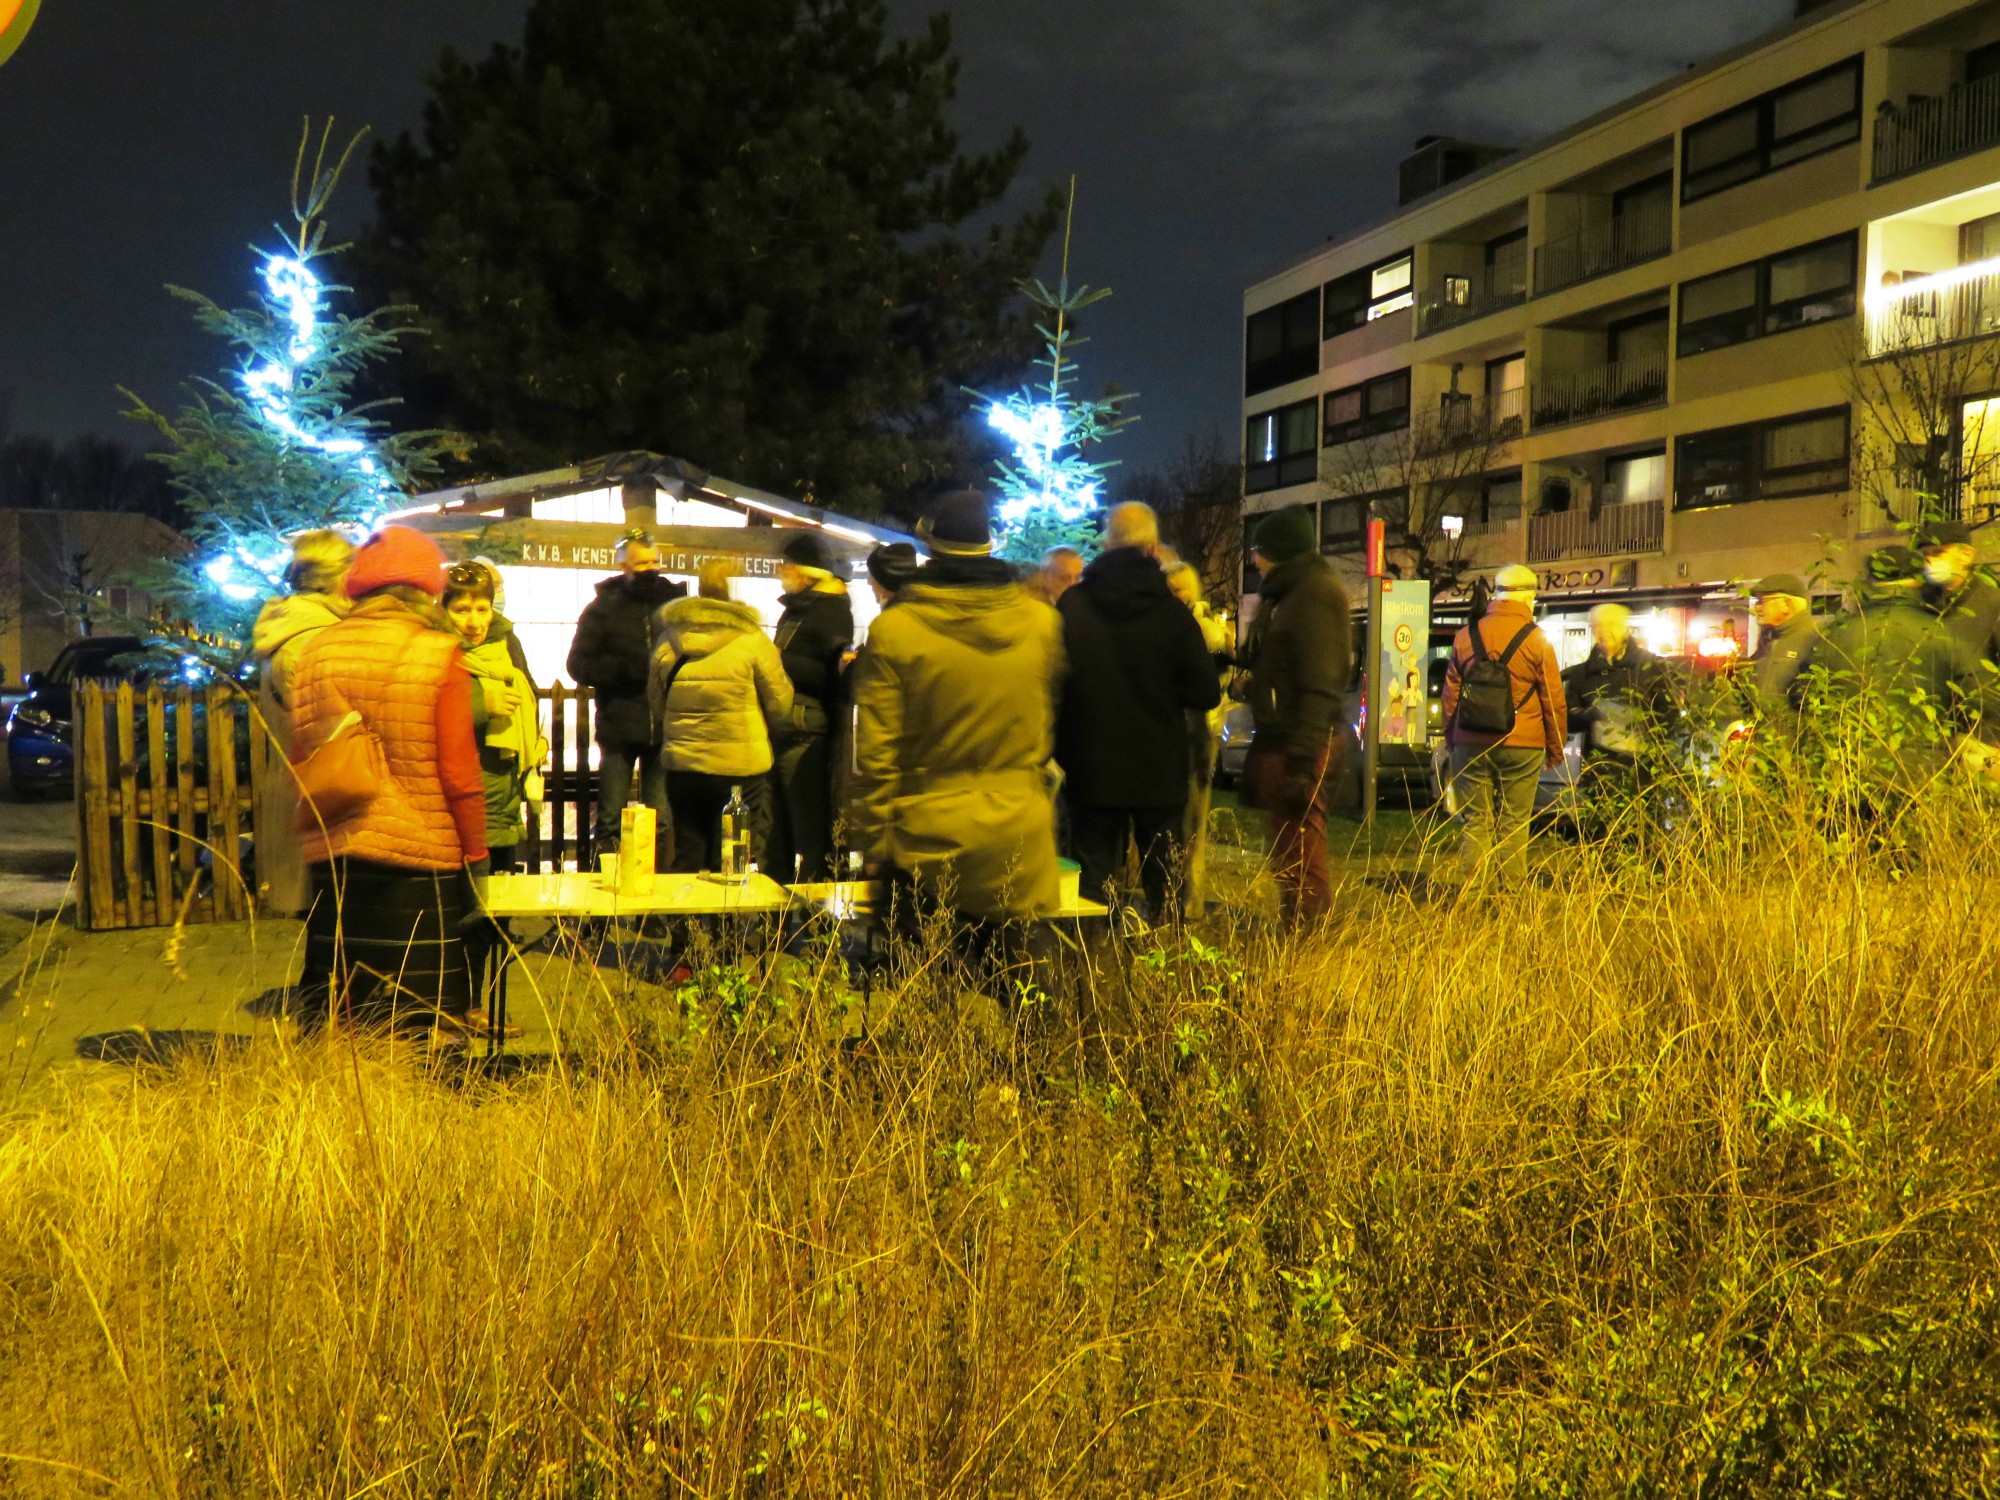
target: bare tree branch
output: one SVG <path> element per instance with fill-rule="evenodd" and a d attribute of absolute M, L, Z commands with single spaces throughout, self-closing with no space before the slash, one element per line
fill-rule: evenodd
<path fill-rule="evenodd" d="M 1472 566 L 1485 480 L 1518 432 L 1518 417 L 1495 417 L 1486 402 L 1467 397 L 1446 400 L 1436 412 L 1414 413 L 1406 426 L 1327 447 L 1321 457 L 1321 490 L 1325 500 L 1371 500 L 1371 517 L 1387 522 L 1387 551 L 1400 576 L 1427 579 L 1439 595 L 1457 590 Z"/>

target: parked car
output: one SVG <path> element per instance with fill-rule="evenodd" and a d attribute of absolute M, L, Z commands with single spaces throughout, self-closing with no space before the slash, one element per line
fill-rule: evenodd
<path fill-rule="evenodd" d="M 66 645 L 46 673 L 28 673 L 23 680 L 26 695 L 14 705 L 7 718 L 7 750 L 12 789 L 17 797 L 31 797 L 72 787 L 74 771 L 71 734 L 72 686 L 83 679 L 115 675 L 111 665 L 115 658 L 143 649 L 144 642 L 135 636 L 87 637 Z"/>
<path fill-rule="evenodd" d="M 1389 743 L 1378 748 L 1378 791 L 1399 785 L 1406 792 L 1427 790 L 1433 798 L 1442 794 L 1442 781 L 1433 771 L 1431 747 L 1441 743 L 1443 732 L 1441 698 L 1446 663 L 1440 656 L 1430 662 L 1427 682 L 1429 742 L 1425 747 Z M 1331 802 L 1336 808 L 1359 806 L 1363 756 L 1365 676 L 1358 670 L 1343 701 L 1343 716 L 1337 731 L 1344 741 L 1340 784 L 1334 788 Z M 1234 703 L 1225 717 L 1218 760 L 1217 781 L 1226 787 L 1239 780 L 1254 734 L 1254 720 L 1248 704 Z"/>

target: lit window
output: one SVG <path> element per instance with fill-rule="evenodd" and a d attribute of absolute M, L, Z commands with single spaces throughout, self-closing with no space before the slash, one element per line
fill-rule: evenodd
<path fill-rule="evenodd" d="M 1246 421 L 1245 446 L 1245 493 L 1256 493 L 1308 482 L 1318 477 L 1318 401 L 1310 399 L 1253 416 Z"/>
<path fill-rule="evenodd" d="M 1411 287 L 1413 257 L 1406 255 L 1396 260 L 1373 270 L 1370 277 L 1370 300 L 1382 300 Z"/>
<path fill-rule="evenodd" d="M 1327 283 L 1323 290 L 1323 335 L 1331 338 L 1414 304 L 1412 254 L 1406 251 L 1393 258 Z"/>

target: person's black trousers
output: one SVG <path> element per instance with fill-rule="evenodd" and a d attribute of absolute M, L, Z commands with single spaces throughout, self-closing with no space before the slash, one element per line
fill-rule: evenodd
<path fill-rule="evenodd" d="M 780 883 L 825 881 L 834 878 L 832 838 L 832 770 L 828 734 L 795 732 L 778 746 L 771 779 L 775 784 L 775 812 L 769 866 L 765 872 Z"/>
<path fill-rule="evenodd" d="M 1184 801 L 1165 808 L 1101 808 L 1072 803 L 1070 810 L 1072 836 L 1080 869 L 1080 892 L 1086 899 L 1109 903 L 1109 887 L 1123 880 L 1130 846 L 1138 844 L 1141 882 L 1148 917 L 1162 921 L 1171 916 L 1180 886 L 1181 830 L 1186 808 Z"/>
<path fill-rule="evenodd" d="M 771 802 L 769 779 L 766 775 L 724 776 L 670 769 L 667 773 L 666 792 L 675 834 L 672 871 L 686 873 L 720 870 L 720 821 L 733 787 L 739 787 L 750 814 L 751 858 L 770 874 Z"/>
<path fill-rule="evenodd" d="M 300 1003 L 305 1027 L 313 1031 L 331 1014 L 362 1024 L 403 1028 L 428 1025 L 437 1015 L 461 1017 L 472 1007 L 472 983 L 461 934 L 467 914 L 467 891 L 462 870 L 425 871 L 348 858 L 308 866 L 309 902 Z"/>

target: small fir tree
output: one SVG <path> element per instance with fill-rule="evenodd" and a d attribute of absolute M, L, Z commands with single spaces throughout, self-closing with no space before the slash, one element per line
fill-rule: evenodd
<path fill-rule="evenodd" d="M 1048 377 L 987 404 L 986 422 L 1012 444 L 1015 456 L 997 462 L 995 519 L 1002 543 L 999 555 L 1016 562 L 1032 563 L 1053 547 L 1066 544 L 1088 555 L 1095 550 L 1105 474 L 1117 461 L 1094 461 L 1085 454 L 1135 420 L 1121 409 L 1136 396 L 1112 390 L 1099 400 L 1078 399 L 1071 390 L 1076 362 L 1071 351 L 1085 343 L 1070 327 L 1076 314 L 1109 296 L 1111 289 L 1069 286 L 1070 227 L 1073 220 L 1075 185 L 1071 180 L 1060 280 L 1054 289 L 1037 279 L 1022 283 L 1022 291 L 1039 313 L 1037 328 L 1045 342 L 1045 354 L 1035 363 Z"/>
<path fill-rule="evenodd" d="M 184 559 L 158 561 L 134 578 L 162 611 L 144 626 L 161 644 L 225 672 L 240 665 L 257 611 L 281 586 L 291 537 L 308 528 L 339 527 L 360 535 L 378 524 L 455 443 L 442 432 L 388 433 L 377 413 L 383 402 L 354 403 L 352 391 L 364 368 L 392 353 L 409 329 L 398 322 L 405 309 L 390 307 L 355 316 L 332 312 L 328 299 L 349 289 L 322 279 L 321 266 L 346 247 L 325 244 L 327 205 L 362 134 L 332 158 L 330 120 L 314 141 L 310 121 L 302 136 L 291 184 L 292 230 L 280 230 L 283 249 L 262 252 L 255 306 L 230 311 L 191 289 L 169 287 L 170 293 L 193 304 L 198 324 L 240 351 L 233 382 L 198 378 L 187 383 L 181 408 L 169 417 L 128 390 L 128 416 L 154 429 L 167 443 L 159 457 L 186 506 L 191 553 Z"/>

